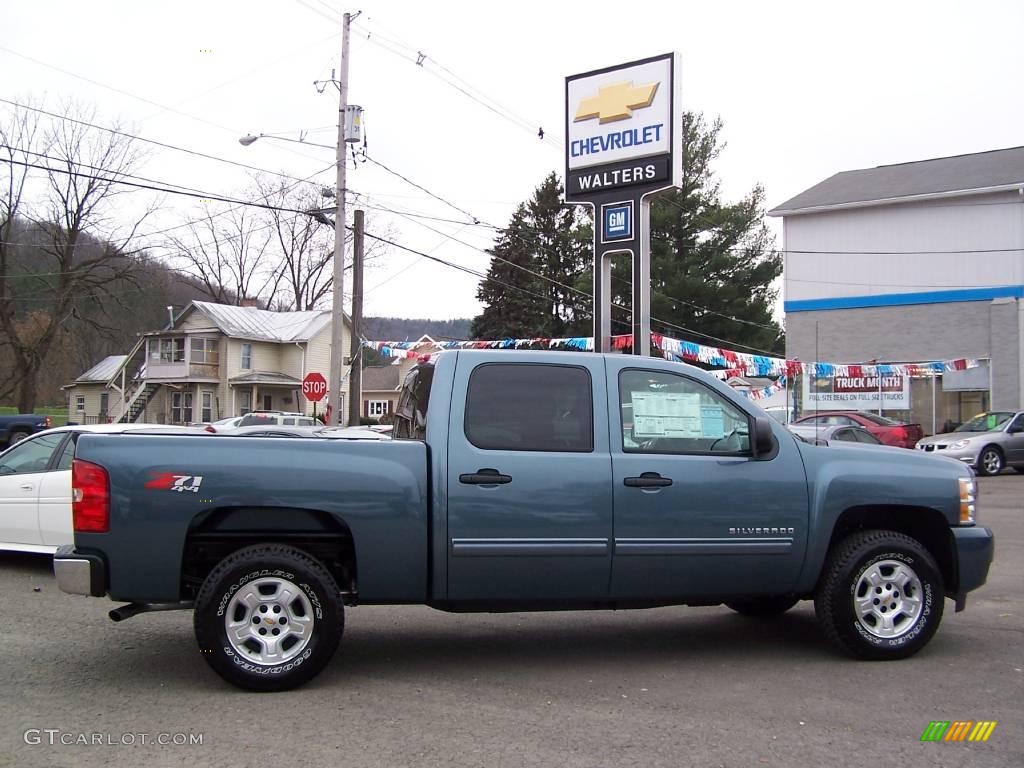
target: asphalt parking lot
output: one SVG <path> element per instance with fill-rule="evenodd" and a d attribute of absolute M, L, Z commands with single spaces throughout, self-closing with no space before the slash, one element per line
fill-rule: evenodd
<path fill-rule="evenodd" d="M 195 647 L 189 613 L 148 614 L 117 625 L 105 618 L 110 602 L 64 595 L 57 588 L 46 557 L 0 553 L 3 724 L 0 728 L 0 766 L 186 765 L 519 766 L 863 766 L 1024 766 L 1024 474 L 981 480 L 981 523 L 996 531 L 996 559 L 987 585 L 972 595 L 967 611 L 955 615 L 951 601 L 936 639 L 915 658 L 895 663 L 858 663 L 832 652 L 817 630 L 810 602 L 772 620 L 747 620 L 724 608 L 669 608 L 643 611 L 452 616 L 420 607 L 362 607 L 350 610 L 341 650 L 328 671 L 299 691 L 268 695 L 235 691 L 208 669 Z M 987 743 L 921 743 L 922 732 L 932 720 L 994 720 L 998 723 Z M 190 735 L 202 737 L 202 744 L 174 744 Z"/>

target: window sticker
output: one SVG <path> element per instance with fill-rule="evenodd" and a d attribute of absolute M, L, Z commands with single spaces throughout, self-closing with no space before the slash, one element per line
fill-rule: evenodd
<path fill-rule="evenodd" d="M 632 399 L 634 418 L 634 438 L 699 438 L 703 436 L 702 413 L 699 393 L 646 392 L 632 392 Z"/>

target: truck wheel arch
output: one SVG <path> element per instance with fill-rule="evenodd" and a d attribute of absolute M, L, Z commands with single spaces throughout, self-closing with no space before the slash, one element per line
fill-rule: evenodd
<path fill-rule="evenodd" d="M 182 557 L 182 578 L 181 591 L 183 599 L 192 599 L 206 577 L 217 564 L 236 551 L 257 544 L 286 544 L 301 550 L 322 563 L 332 575 L 346 600 L 354 600 L 357 588 L 357 563 L 355 543 L 350 526 L 343 518 L 319 510 L 279 507 L 227 507 L 204 511 L 193 518 L 187 532 Z"/>
<path fill-rule="evenodd" d="M 938 565 L 947 594 L 954 594 L 958 588 L 958 576 L 954 554 L 954 543 L 948 519 L 939 511 L 933 508 L 907 505 L 863 505 L 845 509 L 835 523 L 825 558 L 851 535 L 861 530 L 874 529 L 899 532 L 917 540 L 927 549 Z"/>

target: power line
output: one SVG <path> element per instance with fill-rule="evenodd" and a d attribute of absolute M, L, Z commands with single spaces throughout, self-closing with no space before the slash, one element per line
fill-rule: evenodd
<path fill-rule="evenodd" d="M 237 137 L 240 131 L 205 119 L 159 103 L 146 98 L 92 79 L 80 74 L 62 68 L 21 53 L 5 46 L 0 45 L 0 50 L 36 64 L 62 73 L 66 75 L 137 100 L 176 114 L 183 117 L 202 123 L 232 134 Z M 286 147 L 279 148 L 297 156 L 316 159 Z"/>
<path fill-rule="evenodd" d="M 353 23 L 365 33 L 367 41 L 382 48 L 403 59 L 409 61 L 494 114 L 520 128 L 541 136 L 541 141 L 557 149 L 564 147 L 564 143 L 548 133 L 543 131 L 540 123 L 518 115 L 489 96 L 482 90 L 472 85 L 436 60 L 419 49 L 370 29 L 361 23 Z M 408 52 L 397 51 L 396 46 Z M 380 26 L 377 22 L 372 21 L 376 26 Z"/>
<path fill-rule="evenodd" d="M 36 107 L 5 98 L 0 97 L 0 102 L 19 108 L 39 113 L 49 117 L 99 130 L 164 148 L 254 171 L 292 180 L 297 180 L 295 176 L 239 162 L 159 141 L 128 132 L 92 123 L 65 115 L 55 113 Z M 333 163 L 329 168 L 334 168 Z"/>

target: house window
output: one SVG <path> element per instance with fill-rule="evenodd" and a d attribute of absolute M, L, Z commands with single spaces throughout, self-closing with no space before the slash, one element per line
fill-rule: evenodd
<path fill-rule="evenodd" d="M 75 408 L 76 412 L 85 412 L 85 397 L 82 395 L 77 395 L 76 398 L 76 406 Z"/>
<path fill-rule="evenodd" d="M 252 411 L 252 395 L 250 391 L 243 391 L 239 393 L 239 404 L 240 406 L 239 415 L 245 415 Z"/>
<path fill-rule="evenodd" d="M 100 396 L 100 416 L 102 417 L 108 415 L 109 405 L 109 393 L 102 393 Z"/>
<path fill-rule="evenodd" d="M 211 422 L 213 419 L 213 392 L 207 391 L 203 391 L 201 397 L 201 421 L 207 423 Z"/>
<path fill-rule="evenodd" d="M 241 369 L 246 370 L 252 370 L 252 345 L 249 343 L 241 343 Z"/>
<path fill-rule="evenodd" d="M 389 412 L 389 400 L 367 400 L 367 415 L 370 417 L 381 417 L 385 415 Z"/>
<path fill-rule="evenodd" d="M 189 392 L 172 392 L 171 413 L 171 422 L 175 424 L 187 424 L 192 422 L 193 400 L 193 393 Z"/>
<path fill-rule="evenodd" d="M 185 338 L 167 338 L 159 340 L 160 358 L 160 363 L 173 363 L 185 361 Z"/>
<path fill-rule="evenodd" d="M 215 364 L 219 362 L 218 345 L 217 339 L 213 338 L 199 337 L 192 337 L 190 341 L 191 353 L 191 362 L 200 363 Z"/>

